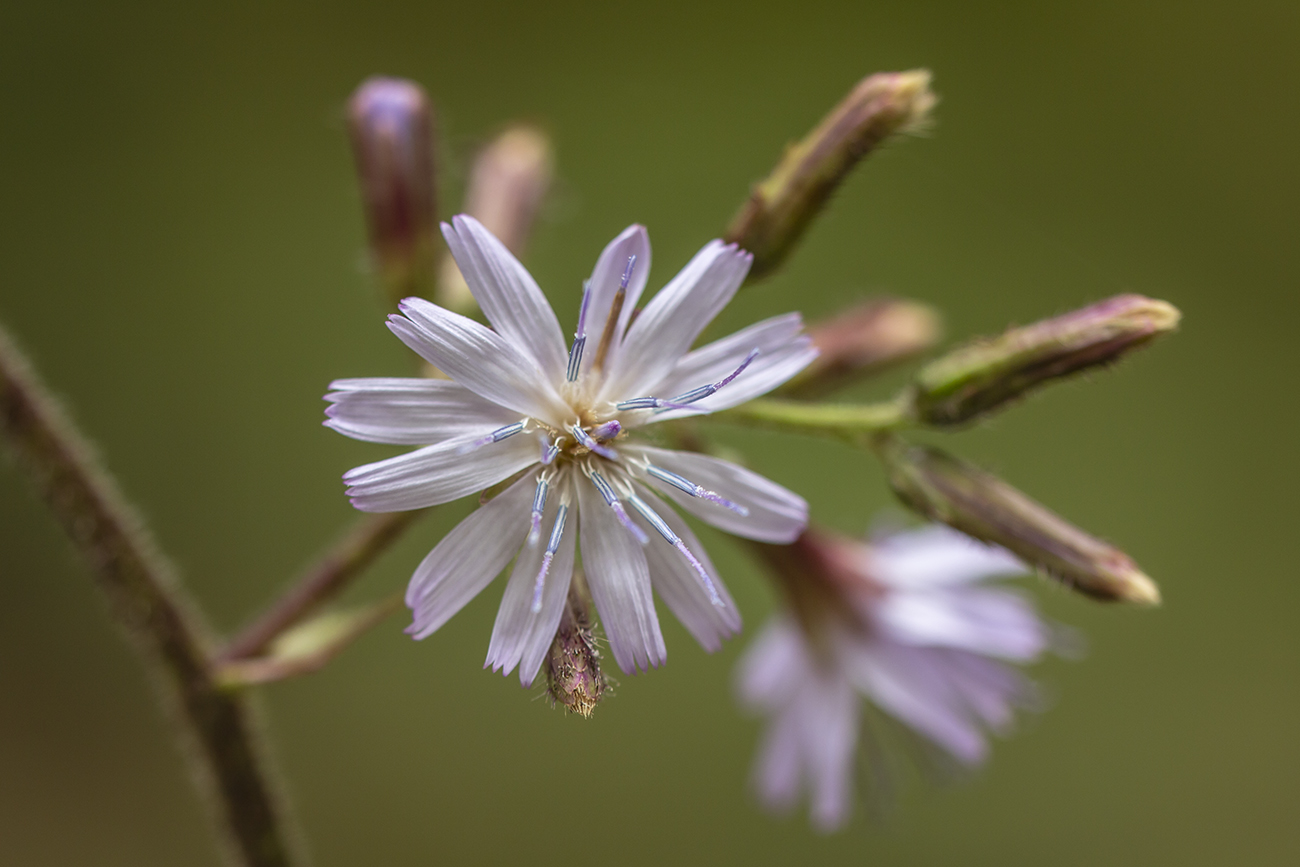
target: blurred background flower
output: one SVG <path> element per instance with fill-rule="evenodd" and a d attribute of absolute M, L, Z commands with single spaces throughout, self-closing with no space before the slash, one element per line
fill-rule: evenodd
<path fill-rule="evenodd" d="M 233 629 L 351 517 L 336 477 L 358 462 L 357 445 L 319 427 L 320 395 L 331 378 L 398 371 L 408 355 L 382 326 L 383 299 L 373 286 L 346 122 L 347 95 L 373 73 L 420 81 L 436 105 L 444 218 L 462 197 L 473 155 L 518 119 L 551 135 L 555 177 L 525 258 L 558 309 L 576 311 L 583 278 L 606 240 L 634 220 L 654 233 L 656 268 L 671 274 L 728 225 L 753 184 L 866 73 L 926 66 L 942 99 L 929 137 L 883 148 L 858 169 L 780 272 L 747 290 L 720 318 L 717 334 L 795 308 L 812 322 L 878 293 L 917 300 L 937 309 L 951 338 L 994 333 L 1127 291 L 1169 300 L 1186 315 L 1179 336 L 1080 387 L 1055 388 L 944 443 L 1129 553 L 1161 584 L 1163 609 L 1131 612 L 1035 587 L 1045 612 L 1089 634 L 1087 664 L 1037 666 L 1057 705 L 999 752 L 974 784 L 916 795 L 888 826 L 818 839 L 802 820 L 774 823 L 743 797 L 759 729 L 732 707 L 731 669 L 748 636 L 711 657 L 666 621 L 675 664 L 654 678 L 622 678 L 591 723 L 522 699 L 518 687 L 480 670 L 499 597 L 485 593 L 416 654 L 393 618 L 321 672 L 265 691 L 266 720 L 319 864 L 543 863 L 608 852 L 630 864 L 746 862 L 1155 864 L 1288 863 L 1300 854 L 1294 830 L 1300 669 L 1292 543 L 1296 408 L 1275 390 L 1294 368 L 1296 116 L 1288 107 L 1300 84 L 1300 12 L 1277 2 L 974 6 L 955 2 L 613 6 L 239 3 L 192 9 L 157 3 L 45 5 L 21 1 L 8 6 L 0 29 L 2 318 L 68 402 L 222 629 Z M 215 864 L 208 830 L 143 677 L 57 529 L 18 474 L 0 468 L 0 841 L 16 864 Z M 880 468 L 847 446 L 756 431 L 727 432 L 765 474 L 808 497 L 815 521 L 852 533 L 890 499 Z M 353 589 L 359 601 L 398 591 L 423 553 L 466 513 L 469 503 L 422 521 Z M 703 527 L 699 534 L 753 629 L 776 602 L 747 553 Z M 886 398 L 902 380 L 887 378 L 851 394 Z"/>

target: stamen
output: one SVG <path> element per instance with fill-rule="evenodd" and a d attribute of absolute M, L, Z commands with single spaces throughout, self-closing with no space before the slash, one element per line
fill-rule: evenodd
<path fill-rule="evenodd" d="M 626 291 L 638 257 L 634 255 L 629 258 L 620 282 L 620 285 L 614 296 L 592 366 L 594 370 L 602 369 L 616 329 L 626 298 Z"/>
<path fill-rule="evenodd" d="M 611 420 L 592 429 L 591 436 L 595 441 L 605 441 L 614 439 L 622 432 L 622 424 L 617 420 Z"/>
<path fill-rule="evenodd" d="M 549 481 L 543 476 L 538 479 L 531 515 L 531 526 L 527 541 L 529 547 L 535 546 L 540 537 L 541 525 L 545 504 L 549 489 Z"/>
<path fill-rule="evenodd" d="M 584 281 L 583 296 L 580 308 L 578 322 L 569 357 L 567 373 L 567 381 L 572 382 L 577 381 L 586 340 L 585 322 L 591 293 L 590 281 Z"/>
<path fill-rule="evenodd" d="M 463 445 L 457 450 L 457 454 L 464 454 L 476 449 L 508 438 L 522 431 L 525 426 L 524 422 L 517 422 L 498 429 L 489 434 Z"/>
<path fill-rule="evenodd" d="M 548 437 L 544 433 L 539 433 L 539 439 L 542 451 L 541 463 L 545 466 L 550 465 L 554 460 L 560 450 L 560 443 L 563 439 L 562 437 L 554 443 L 550 442 Z"/>
<path fill-rule="evenodd" d="M 618 453 L 614 450 L 601 445 L 594 440 L 584 429 L 577 425 L 573 425 L 571 429 L 579 444 L 588 449 L 592 452 L 612 461 L 618 461 Z"/>
<path fill-rule="evenodd" d="M 654 397 L 641 397 L 620 402 L 616 404 L 616 408 L 621 411 L 641 409 L 655 409 L 663 407 L 664 402 Z"/>
<path fill-rule="evenodd" d="M 542 595 L 545 579 L 548 573 L 555 554 L 558 550 L 563 534 L 568 509 L 568 505 L 562 503 L 558 509 L 556 518 L 547 547 L 543 555 L 541 566 L 535 581 L 534 593 L 531 610 L 534 615 L 540 613 L 542 604 Z"/>
<path fill-rule="evenodd" d="M 718 382 L 698 387 L 668 400 L 648 396 L 623 401 L 616 404 L 616 408 L 621 411 L 643 409 L 652 409 L 661 411 L 685 408 L 691 404 L 710 396 L 729 384 L 743 372 L 759 354 L 760 349 L 754 348 L 736 370 Z"/>
<path fill-rule="evenodd" d="M 662 535 L 665 540 L 679 551 L 701 578 L 701 582 L 709 596 L 712 604 L 717 607 L 726 607 L 713 582 L 702 564 L 689 549 L 681 538 L 677 536 L 662 518 L 646 503 L 638 496 L 634 494 L 628 497 L 629 503 Z"/>
<path fill-rule="evenodd" d="M 745 507 L 726 499 L 720 495 L 688 480 L 677 474 L 654 465 L 647 465 L 646 470 L 651 476 L 675 487 L 689 495 L 709 501 L 728 509 L 742 516 L 748 516 L 749 510 Z"/>
<path fill-rule="evenodd" d="M 697 388 L 670 399 L 670 403 L 676 408 L 696 402 L 715 393 L 730 383 L 736 378 L 749 366 L 759 353 L 759 349 L 755 348 L 748 355 L 735 371 L 717 382 Z"/>
<path fill-rule="evenodd" d="M 648 544 L 649 537 L 630 519 L 609 482 L 598 472 L 592 471 L 589 475 L 591 480 L 606 502 L 614 512 L 621 524 L 635 536 L 642 545 Z"/>

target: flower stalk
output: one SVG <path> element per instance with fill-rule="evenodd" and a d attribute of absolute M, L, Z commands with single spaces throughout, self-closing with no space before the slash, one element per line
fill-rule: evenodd
<path fill-rule="evenodd" d="M 736 407 L 716 413 L 706 418 L 754 427 L 830 437 L 857 446 L 869 447 L 875 435 L 908 427 L 914 421 L 908 416 L 906 403 L 900 400 L 871 404 L 813 404 L 794 400 L 756 399 Z"/>
<path fill-rule="evenodd" d="M 269 760 L 260 742 L 251 710 L 242 694 L 223 688 L 210 664 L 208 630 L 184 594 L 172 568 L 133 509 L 6 333 L 0 328 L 0 431 L 79 553 L 88 563 L 114 618 L 147 663 L 186 748 L 184 752 L 208 804 L 231 862 L 249 867 L 282 867 L 302 863 L 287 824 L 287 811 L 272 782 Z"/>
<path fill-rule="evenodd" d="M 924 125 L 937 99 L 930 89 L 930 73 L 924 69 L 904 72 L 875 74 L 862 80 L 803 140 L 790 146 L 770 175 L 754 187 L 750 197 L 733 220 L 724 237 L 754 254 L 754 263 L 747 279 L 752 283 L 778 270 L 830 197 L 857 163 L 894 135 L 916 130 Z"/>

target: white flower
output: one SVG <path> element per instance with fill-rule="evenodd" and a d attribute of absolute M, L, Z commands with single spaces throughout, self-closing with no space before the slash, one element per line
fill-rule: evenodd
<path fill-rule="evenodd" d="M 358 440 L 425 446 L 404 455 L 357 468 L 344 475 L 353 506 L 366 512 L 406 510 L 444 503 L 517 477 L 508 487 L 452 530 L 417 567 L 406 597 L 415 618 L 408 632 L 421 639 L 433 633 L 515 560 L 493 631 L 486 664 L 531 684 L 554 637 L 569 588 L 579 534 L 584 572 L 616 661 L 628 673 L 662 664 L 666 655 L 651 588 L 710 651 L 740 628 L 740 615 L 694 533 L 655 492 L 716 527 L 752 539 L 784 543 L 795 539 L 806 525 L 807 505 L 801 497 L 752 472 L 720 459 L 637 444 L 627 436 L 633 429 L 662 420 L 725 409 L 766 393 L 804 368 L 816 355 L 796 313 L 769 319 L 692 352 L 689 347 L 738 290 L 752 257 L 735 246 L 711 241 L 634 317 L 651 266 L 648 236 L 641 226 L 631 226 L 605 248 L 586 284 L 573 347 L 567 350 L 556 315 L 531 276 L 497 239 L 471 217 L 459 216 L 442 232 L 491 329 L 419 298 L 407 298 L 388 326 L 403 342 L 451 379 L 351 379 L 332 382 L 327 425 Z"/>
<path fill-rule="evenodd" d="M 860 695 L 969 766 L 982 762 L 988 749 L 984 730 L 1004 731 L 1012 722 L 1014 709 L 1032 696 L 1032 685 L 1019 671 L 998 661 L 1032 662 L 1051 644 L 1052 631 L 1027 600 L 1012 591 L 979 585 L 990 576 L 1025 572 L 1025 567 L 1005 549 L 984 545 L 942 525 L 887 536 L 869 545 L 809 531 L 777 565 L 793 601 L 794 612 L 777 616 L 744 654 L 738 670 L 738 688 L 743 703 L 771 717 L 756 766 L 755 781 L 761 799 L 772 809 L 789 809 L 806 788 L 813 824 L 826 831 L 845 822 L 853 801 L 852 774 L 860 721 Z"/>

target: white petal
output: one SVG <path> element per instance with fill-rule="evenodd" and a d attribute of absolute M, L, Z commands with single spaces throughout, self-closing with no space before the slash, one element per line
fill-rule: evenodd
<path fill-rule="evenodd" d="M 543 534 L 537 544 L 523 547 L 518 557 L 503 596 L 494 627 L 485 666 L 508 675 L 518 664 L 522 684 L 526 687 L 531 685 L 554 638 L 564 609 L 573 571 L 576 539 L 578 534 L 576 515 L 570 514 L 565 525 L 562 538 L 543 585 L 542 608 L 537 614 L 532 611 L 535 583 L 558 509 L 562 489 L 557 485 L 549 494 L 542 524 Z"/>
<path fill-rule="evenodd" d="M 760 799 L 769 810 L 782 813 L 790 810 L 797 801 L 804 773 L 806 746 L 804 742 L 804 727 L 799 706 L 795 704 L 780 708 L 764 733 L 755 767 L 754 782 Z"/>
<path fill-rule="evenodd" d="M 945 646 L 1008 659 L 1027 661 L 1037 658 L 1052 643 L 1049 627 L 1037 615 L 1032 604 L 1014 592 L 994 589 L 962 587 L 921 592 L 898 591 L 887 594 L 875 604 L 873 612 L 877 625 L 897 641 L 918 645 Z"/>
<path fill-rule="evenodd" d="M 671 410 L 651 415 L 647 422 L 654 422 L 694 415 L 706 414 L 731 408 L 766 394 L 787 381 L 801 371 L 817 357 L 818 351 L 812 344 L 811 338 L 799 337 L 792 344 L 765 355 L 761 355 L 734 381 L 716 393 L 679 410 Z M 728 372 L 735 369 L 734 365 Z"/>
<path fill-rule="evenodd" d="M 664 539 L 636 512 L 631 513 L 650 538 L 649 544 L 644 548 L 653 587 L 668 607 L 707 651 L 714 652 L 720 648 L 723 640 L 741 631 L 741 619 L 738 609 L 699 540 L 688 525 L 672 508 L 641 486 L 638 493 L 681 539 L 700 562 L 710 577 L 722 602 L 722 608 L 713 604 L 698 574 L 681 553 Z"/>
<path fill-rule="evenodd" d="M 853 798 L 852 776 L 859 724 L 860 705 L 858 697 L 847 681 L 833 674 L 823 674 L 812 681 L 800 708 L 805 727 L 804 740 L 807 752 L 810 808 L 810 817 L 814 826 L 823 831 L 830 831 L 842 826 L 849 816 Z"/>
<path fill-rule="evenodd" d="M 473 217 L 461 215 L 454 218 L 450 225 L 444 223 L 442 229 L 453 256 L 477 302 L 495 331 L 530 354 L 544 374 L 554 382 L 562 378 L 566 363 L 566 345 L 553 309 L 527 270 L 505 246 Z"/>
<path fill-rule="evenodd" d="M 693 497 L 671 486 L 651 479 L 650 483 L 681 507 L 719 529 L 747 538 L 781 544 L 792 542 L 807 526 L 808 506 L 803 498 L 756 473 L 724 460 L 704 455 L 641 446 L 635 449 L 625 448 L 626 453 L 637 454 L 652 463 L 677 474 L 747 509 L 749 514 L 744 516 L 704 499 Z"/>
<path fill-rule="evenodd" d="M 463 520 L 422 561 L 412 578 L 406 594 L 406 604 L 414 611 L 414 621 L 407 631 L 418 639 L 427 638 L 480 592 L 501 572 L 522 544 L 529 528 L 529 514 L 535 483 L 535 474 L 529 474 Z"/>
<path fill-rule="evenodd" d="M 951 650 L 948 654 L 949 665 L 957 675 L 955 679 L 972 711 L 991 729 L 1000 733 L 1008 730 L 1014 720 L 1014 708 L 1032 706 L 1036 699 L 1036 691 L 1033 683 L 1018 670 L 1005 664 L 969 653 Z"/>
<path fill-rule="evenodd" d="M 331 391 L 324 396 L 331 404 L 326 410 L 328 427 L 359 440 L 392 444 L 417 445 L 437 444 L 449 439 L 480 436 L 506 425 L 520 420 L 520 414 L 485 399 L 450 380 L 403 378 L 361 378 L 338 380 L 330 384 Z"/>
<path fill-rule="evenodd" d="M 448 502 L 484 489 L 539 461 L 540 456 L 536 440 L 520 434 L 515 437 L 480 447 L 463 454 L 459 453 L 467 440 L 454 440 L 355 468 L 344 475 L 343 479 L 348 485 L 347 493 L 356 509 L 369 512 L 404 511 Z"/>
<path fill-rule="evenodd" d="M 585 326 L 587 339 L 582 368 L 585 372 L 591 368 L 614 299 L 630 256 L 636 256 L 636 262 L 627 287 L 625 299 L 606 359 L 606 369 L 610 369 L 619 353 L 624 333 L 647 282 L 651 264 L 651 250 L 647 232 L 644 227 L 634 224 L 626 229 L 604 248 L 593 270 L 590 281 L 590 295 Z"/>
<path fill-rule="evenodd" d="M 743 281 L 752 261 L 752 255 L 734 246 L 712 241 L 701 250 L 673 280 L 657 293 L 628 329 L 620 355 L 609 368 L 609 376 L 602 395 L 605 399 L 616 400 L 645 396 L 649 387 L 659 382 L 678 362 L 701 332 L 729 302 Z"/>
<path fill-rule="evenodd" d="M 563 414 L 562 404 L 552 385 L 553 380 L 545 376 L 532 358 L 505 337 L 478 323 L 419 298 L 407 298 L 399 305 L 405 316 L 390 315 L 388 326 L 405 344 L 454 380 L 490 401 L 534 417 L 549 418 L 558 413 Z"/>
<path fill-rule="evenodd" d="M 663 664 L 666 652 L 652 597 L 650 578 L 645 555 L 638 541 L 623 527 L 592 485 L 585 480 L 578 480 L 575 485 L 578 490 L 581 529 L 580 540 L 585 574 L 602 624 L 616 661 L 623 671 L 630 674 Z"/>
<path fill-rule="evenodd" d="M 788 616 L 777 616 L 767 624 L 746 650 L 738 665 L 736 683 L 738 697 L 743 705 L 755 710 L 772 711 L 788 703 L 798 688 L 811 674 L 811 666 L 799 629 Z"/>
<path fill-rule="evenodd" d="M 900 588 L 968 583 L 999 575 L 1023 574 L 1029 570 L 1013 555 L 1002 548 L 980 542 L 944 525 L 933 524 L 919 529 L 892 534 L 872 541 L 870 562 L 873 573 L 882 581 Z"/>
<path fill-rule="evenodd" d="M 961 689 L 953 684 L 954 671 L 945 666 L 945 651 L 894 644 L 886 641 L 874 641 L 868 649 L 844 653 L 844 664 L 850 677 L 878 706 L 941 746 L 965 764 L 979 764 L 987 755 L 987 742 L 977 723 L 971 719 Z"/>
<path fill-rule="evenodd" d="M 721 380 L 735 371 L 755 348 L 760 353 L 740 376 L 717 393 L 692 405 L 692 409 L 658 413 L 648 418 L 650 422 L 705 412 L 711 412 L 737 405 L 772 390 L 800 371 L 817 356 L 809 336 L 801 335 L 802 319 L 799 313 L 789 313 L 765 320 L 693 351 L 684 356 L 660 383 L 653 385 L 648 392 L 653 396 L 667 399 Z"/>

